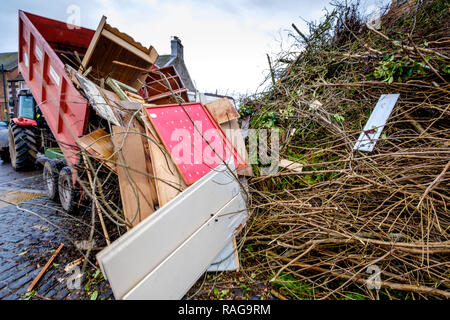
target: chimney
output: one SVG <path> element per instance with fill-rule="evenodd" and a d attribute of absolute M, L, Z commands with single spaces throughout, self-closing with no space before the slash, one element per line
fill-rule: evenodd
<path fill-rule="evenodd" d="M 183 44 L 182 46 L 181 41 L 177 36 L 173 36 L 171 42 L 171 55 L 174 56 L 184 59 L 183 54 Z"/>

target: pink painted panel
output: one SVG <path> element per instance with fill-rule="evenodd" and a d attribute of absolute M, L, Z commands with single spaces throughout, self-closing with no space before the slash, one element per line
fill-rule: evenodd
<path fill-rule="evenodd" d="M 215 168 L 225 160 L 229 160 L 232 156 L 236 167 L 241 167 L 246 166 L 245 162 L 239 157 L 235 149 L 228 141 L 218 125 L 204 106 L 199 103 L 194 103 L 190 104 L 157 106 L 147 107 L 146 110 L 153 125 L 161 140 L 169 152 L 186 184 L 190 185 L 208 173 Z"/>

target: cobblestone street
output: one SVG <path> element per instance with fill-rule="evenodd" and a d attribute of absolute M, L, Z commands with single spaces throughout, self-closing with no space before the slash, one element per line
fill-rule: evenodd
<path fill-rule="evenodd" d="M 107 282 L 96 269 L 88 265 L 87 274 L 78 289 L 69 290 L 67 283 L 74 283 L 74 269 L 68 269 L 66 265 L 78 259 L 78 269 L 82 265 L 81 261 L 82 255 L 75 244 L 79 241 L 88 239 L 90 213 L 86 216 L 70 216 L 60 211 L 58 204 L 47 199 L 44 192 L 41 170 L 17 173 L 9 165 L 0 161 L 0 206 L 0 299 L 16 300 L 21 299 L 113 299 L 112 293 Z M 26 295 L 28 287 L 61 243 L 65 245 L 32 291 Z"/>

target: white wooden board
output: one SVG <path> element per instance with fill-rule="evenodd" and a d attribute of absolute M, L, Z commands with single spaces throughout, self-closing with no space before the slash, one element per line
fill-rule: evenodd
<path fill-rule="evenodd" d="M 245 222 L 247 216 L 246 209 L 246 203 L 241 194 L 238 194 L 223 208 L 212 217 L 199 229 L 193 234 L 128 293 L 123 298 L 127 300 L 162 299 L 166 300 L 181 299 L 206 270 L 215 257 L 221 252 L 232 238 L 236 229 Z"/>
<path fill-rule="evenodd" d="M 120 299 L 174 251 L 190 236 L 227 203 L 240 192 L 238 183 L 224 165 L 220 165 L 213 171 L 209 173 L 154 213 L 98 254 L 97 258 L 103 273 L 109 281 L 116 299 Z M 231 161 L 229 167 L 235 172 L 234 165 Z"/>
<path fill-rule="evenodd" d="M 239 270 L 239 260 L 238 253 L 235 246 L 235 241 L 236 240 L 232 239 L 215 259 L 208 268 L 207 271 L 210 272 L 233 271 Z"/>
<path fill-rule="evenodd" d="M 353 149 L 363 151 L 370 152 L 374 149 L 375 145 L 379 138 L 381 134 L 385 124 L 391 113 L 399 97 L 399 94 L 384 94 L 381 95 L 360 136 Z"/>

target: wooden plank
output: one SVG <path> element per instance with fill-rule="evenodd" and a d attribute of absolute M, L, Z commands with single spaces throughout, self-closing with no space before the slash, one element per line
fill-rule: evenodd
<path fill-rule="evenodd" d="M 108 24 L 105 24 L 104 29 L 105 30 L 113 34 L 144 53 L 150 56 L 152 53 L 152 48 L 153 50 L 155 49 L 151 46 L 148 48 L 144 47 L 140 42 L 136 41 L 129 35 Z M 156 61 L 156 57 L 155 59 L 152 63 L 153 65 Z"/>
<path fill-rule="evenodd" d="M 105 98 L 107 101 L 107 103 L 111 105 L 112 101 L 113 102 L 121 101 L 121 100 L 117 94 L 115 92 L 101 88 L 99 88 L 99 90 Z"/>
<path fill-rule="evenodd" d="M 110 87 L 121 100 L 127 101 L 131 101 L 129 98 L 122 89 L 117 82 L 117 81 L 109 77 L 106 80 L 106 84 Z"/>
<path fill-rule="evenodd" d="M 51 257 L 44 266 L 36 277 L 27 289 L 27 292 L 32 291 L 37 282 L 39 281 L 50 265 L 63 247 L 65 243 L 61 243 L 59 247 L 56 250 Z"/>
<path fill-rule="evenodd" d="M 125 218 L 135 226 L 155 211 L 153 205 L 151 184 L 154 182 L 146 175 L 147 171 L 147 167 L 144 149 L 141 136 L 134 128 L 129 128 L 114 126 L 112 128 L 113 134 L 112 139 L 117 155 L 116 161 L 117 161 L 116 169 L 118 176 L 122 202 Z"/>
<path fill-rule="evenodd" d="M 228 202 L 234 197 L 240 193 L 239 185 L 230 172 L 226 169 L 225 164 L 211 172 L 157 211 L 137 226 L 118 239 L 96 256 L 104 275 L 107 277 L 116 298 L 120 299 L 147 275 L 171 253 L 177 249 L 183 242 L 197 230 Z M 234 163 L 228 164 L 233 171 Z"/>
<path fill-rule="evenodd" d="M 150 182 L 151 194 L 151 198 L 155 209 L 159 208 L 160 206 L 157 194 L 156 186 L 155 182 L 156 180 L 154 179 L 155 175 L 153 165 L 151 158 L 149 146 L 149 142 L 146 136 L 144 135 L 146 131 L 145 127 L 141 125 L 141 123 L 135 118 L 131 121 L 131 125 L 143 134 L 141 138 L 143 144 L 146 162 L 147 168 L 147 172 L 152 177 L 149 177 Z"/>
<path fill-rule="evenodd" d="M 143 60 L 147 61 L 150 65 L 155 63 L 154 57 L 152 57 L 142 51 L 135 46 L 124 40 L 120 37 L 108 30 L 104 29 L 103 28 L 102 35 L 103 36 L 110 40 L 114 42 L 126 50 L 132 53 L 137 56 Z"/>
<path fill-rule="evenodd" d="M 163 145 L 160 140 L 147 116 L 147 112 L 143 109 L 142 118 L 145 124 L 146 134 L 149 138 L 148 142 L 151 160 L 153 164 L 154 175 L 159 178 L 154 180 L 155 182 L 159 205 L 162 207 L 176 196 L 183 190 L 187 188 L 187 187 L 177 169 L 175 164 Z"/>
<path fill-rule="evenodd" d="M 173 92 L 170 91 L 159 94 L 153 96 L 149 96 L 146 100 L 146 102 L 152 102 L 156 104 L 167 104 L 173 102 L 173 103 L 177 103 L 177 99 L 173 95 L 179 96 L 186 102 L 188 101 L 187 97 L 187 93 L 188 89 L 184 88 L 180 88 L 182 89 L 173 90 Z M 163 102 L 159 101 L 157 100 L 163 100 Z M 168 99 L 163 99 L 166 98 Z"/>
<path fill-rule="evenodd" d="M 104 16 L 103 15 L 98 26 L 90 43 L 87 51 L 83 58 L 82 63 L 80 67 L 79 72 L 82 72 L 87 69 L 87 66 L 91 58 L 93 52 L 100 38 L 102 30 L 106 23 L 106 17 Z"/>
<path fill-rule="evenodd" d="M 106 165 L 112 170 L 115 171 L 116 169 L 115 164 L 107 160 L 110 160 L 114 161 L 113 152 L 114 154 L 114 146 L 109 135 L 104 129 L 100 128 L 84 136 L 77 139 L 78 144 L 87 152 L 92 155 L 96 157 L 100 160 L 104 160 Z"/>
<path fill-rule="evenodd" d="M 139 132 L 141 137 L 144 149 L 146 165 L 147 167 L 147 172 L 151 181 L 149 185 L 151 189 L 151 196 L 153 205 L 155 208 L 159 205 L 155 183 L 153 167 L 151 158 L 148 144 L 148 140 L 145 134 L 145 128 L 136 117 L 132 118 L 131 114 L 127 112 L 120 112 L 121 119 L 124 126 L 133 128 L 133 130 Z M 124 101 L 120 101 L 117 103 L 127 103 Z M 138 103 L 139 108 L 142 106 Z"/>
<path fill-rule="evenodd" d="M 125 90 L 124 92 L 128 97 L 131 101 L 141 103 L 145 103 L 145 100 L 139 95 L 129 91 Z"/>
<path fill-rule="evenodd" d="M 159 57 L 159 54 L 158 54 L 156 49 L 152 46 L 151 47 L 150 45 L 149 50 L 150 61 L 154 61 L 153 62 L 154 65 Z"/>
<path fill-rule="evenodd" d="M 142 68 L 132 65 L 118 61 L 115 60 L 111 63 L 122 66 L 136 70 L 141 71 L 145 73 L 147 73 L 151 71 L 151 68 L 146 69 Z"/>
<path fill-rule="evenodd" d="M 205 104 L 209 111 L 217 122 L 217 123 L 221 124 L 228 121 L 239 118 L 239 114 L 234 107 L 230 101 L 226 98 L 222 98 L 217 100 L 209 102 Z"/>
<path fill-rule="evenodd" d="M 232 238 L 236 229 L 244 223 L 247 215 L 245 204 L 241 195 L 237 195 L 224 207 L 213 215 L 210 219 L 185 241 L 130 291 L 122 299 L 127 300 L 160 299 L 168 300 L 173 299 L 181 299 L 189 289 L 200 277 Z"/>
<path fill-rule="evenodd" d="M 120 100 L 122 101 L 117 101 L 117 105 L 121 108 L 125 110 L 137 111 L 137 110 L 141 109 L 142 104 L 136 102 L 128 101 Z"/>
<path fill-rule="evenodd" d="M 242 132 L 239 126 L 239 123 L 237 119 L 234 119 L 220 124 L 221 129 L 225 133 L 226 137 L 231 144 L 236 150 L 243 161 L 249 165 L 243 168 L 238 169 L 237 172 L 240 175 L 249 176 L 253 176 L 253 171 L 249 161 L 249 156 L 246 147 Z"/>

